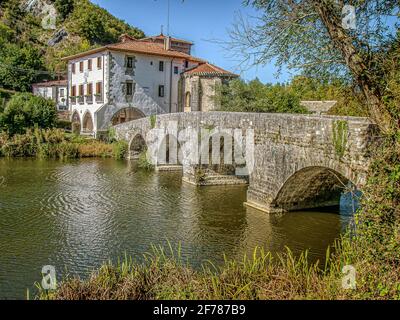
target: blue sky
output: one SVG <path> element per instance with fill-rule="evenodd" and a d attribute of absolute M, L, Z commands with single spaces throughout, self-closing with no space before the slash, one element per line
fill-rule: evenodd
<path fill-rule="evenodd" d="M 239 64 L 219 45 L 210 41 L 214 39 L 221 40 L 228 40 L 227 30 L 233 23 L 235 14 L 240 12 L 244 15 L 254 16 L 258 13 L 252 8 L 243 6 L 242 0 L 184 0 L 170 0 L 170 35 L 195 42 L 192 53 L 193 55 L 207 60 L 223 68 L 240 74 L 245 80 L 251 80 L 257 77 L 264 82 L 284 82 L 290 80 L 290 75 L 285 71 L 278 77 L 276 77 L 276 69 L 273 64 L 262 67 L 254 67 L 241 73 Z M 164 25 L 164 33 L 166 33 L 167 25 L 167 0 L 90 0 L 94 3 L 104 8 L 117 17 L 141 29 L 148 35 L 156 35 L 160 33 L 161 25 Z"/>

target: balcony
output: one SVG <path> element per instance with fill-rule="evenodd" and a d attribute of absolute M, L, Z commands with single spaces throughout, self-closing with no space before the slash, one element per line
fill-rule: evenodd
<path fill-rule="evenodd" d="M 86 104 L 93 104 L 93 95 L 85 95 L 85 98 Z"/>
<path fill-rule="evenodd" d="M 101 103 L 103 102 L 103 98 L 102 94 L 95 94 L 95 99 L 96 103 Z"/>
<path fill-rule="evenodd" d="M 84 96 L 77 96 L 77 100 L 79 104 L 84 104 Z"/>

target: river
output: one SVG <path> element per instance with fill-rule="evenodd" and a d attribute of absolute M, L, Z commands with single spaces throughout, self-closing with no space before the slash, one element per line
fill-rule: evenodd
<path fill-rule="evenodd" d="M 162 173 L 148 172 L 138 169 L 134 162 L 108 159 L 85 159 L 66 162 L 28 159 L 0 159 L 0 299 L 25 299 L 29 288 L 31 298 L 35 291 L 34 282 L 41 282 L 41 270 L 44 265 L 55 265 L 58 279 L 68 273 L 84 276 L 110 258 L 114 261 L 125 254 L 140 258 L 142 254 L 150 250 L 151 244 L 166 245 L 167 240 L 175 247 L 180 243 L 182 247 L 182 257 L 196 268 L 208 259 L 218 264 L 223 261 L 223 252 L 230 258 L 241 259 L 245 253 L 251 253 L 257 245 L 275 253 L 284 251 L 286 245 L 296 253 L 309 248 L 311 260 L 324 259 L 326 250 L 342 232 L 348 223 L 349 217 L 333 212 L 295 212 L 282 215 L 271 215 L 245 208 L 242 203 L 246 200 L 246 186 L 196 187 L 182 182 L 180 173 Z"/>

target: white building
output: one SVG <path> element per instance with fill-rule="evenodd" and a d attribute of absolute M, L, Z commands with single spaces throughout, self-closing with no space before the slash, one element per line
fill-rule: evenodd
<path fill-rule="evenodd" d="M 110 125 L 132 120 L 149 115 L 185 111 L 190 111 L 191 88 L 184 76 L 186 72 L 192 71 L 202 65 L 211 66 L 203 60 L 190 55 L 192 43 L 160 35 L 138 40 L 123 34 L 119 43 L 108 45 L 65 58 L 68 62 L 68 81 L 70 109 L 72 121 L 80 124 L 82 133 L 98 135 L 107 130 Z M 228 78 L 236 77 L 236 75 L 216 67 L 218 71 L 218 76 L 222 75 Z M 192 99 L 199 99 L 199 91 L 197 86 Z M 211 90 L 204 90 L 207 94 Z M 194 73 L 197 78 L 200 74 Z"/>
<path fill-rule="evenodd" d="M 32 90 L 34 95 L 38 95 L 48 99 L 52 99 L 56 104 L 58 111 L 68 111 L 68 101 L 69 103 L 68 95 L 68 91 L 67 80 L 58 80 L 56 81 L 50 81 L 39 83 L 32 84 Z"/>

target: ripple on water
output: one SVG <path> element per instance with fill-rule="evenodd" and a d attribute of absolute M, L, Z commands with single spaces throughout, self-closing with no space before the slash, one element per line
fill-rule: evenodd
<path fill-rule="evenodd" d="M 298 251 L 309 248 L 315 257 L 325 256 L 325 247 L 334 241 L 340 231 L 340 217 L 322 213 L 295 213 L 278 217 L 247 211 L 243 206 L 246 196 L 246 187 L 221 187 L 199 188 L 181 182 L 181 173 L 150 173 L 138 170 L 135 165 L 111 160 L 87 159 L 71 162 L 41 161 L 15 161 L 7 162 L 0 159 L 0 174 L 8 182 L 1 188 L 0 244 L 0 297 L 23 298 L 27 288 L 39 279 L 41 267 L 46 264 L 54 264 L 57 270 L 64 270 L 84 276 L 87 272 L 110 258 L 114 260 L 126 253 L 137 257 L 149 249 L 151 244 L 166 244 L 166 238 L 174 245 L 182 242 L 182 255 L 195 266 L 209 258 L 218 264 L 223 260 L 222 253 L 226 253 L 228 257 L 238 257 L 258 246 L 277 251 L 282 250 L 286 244 Z"/>

